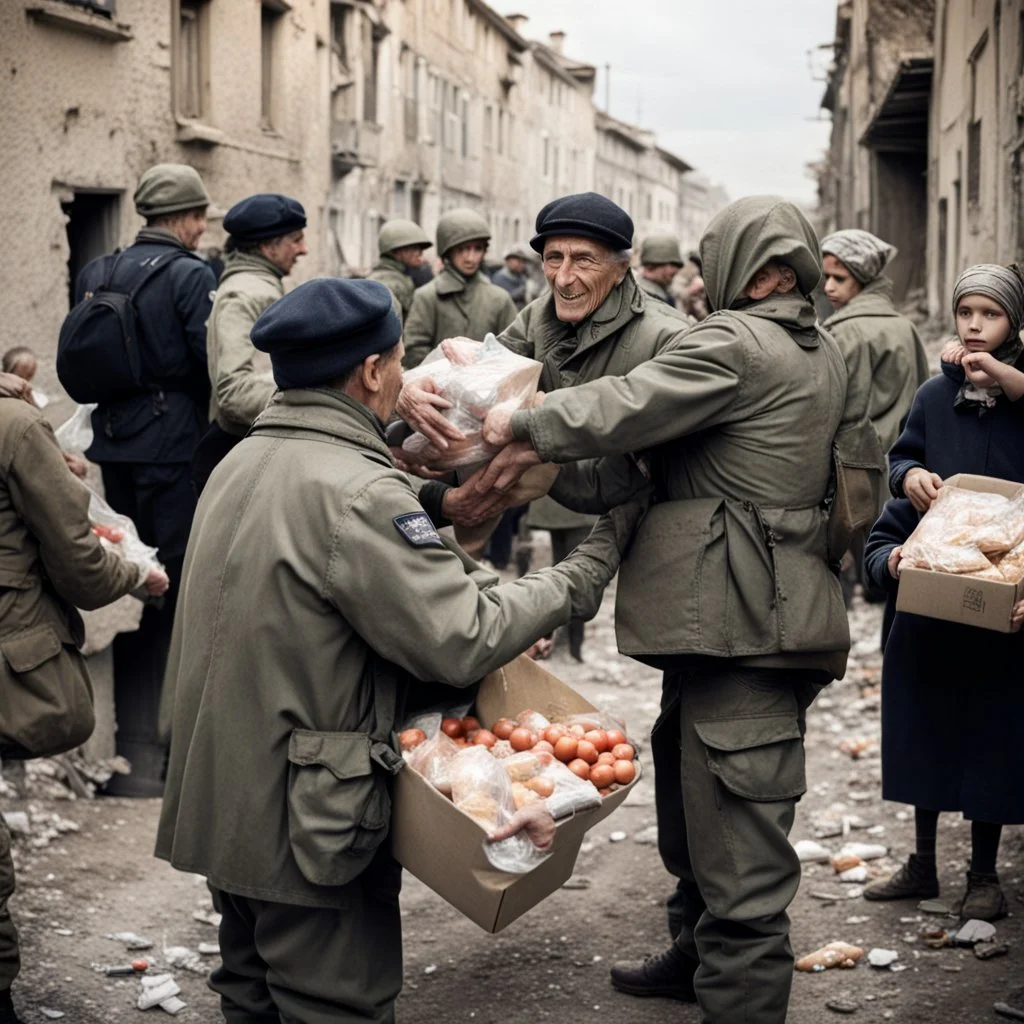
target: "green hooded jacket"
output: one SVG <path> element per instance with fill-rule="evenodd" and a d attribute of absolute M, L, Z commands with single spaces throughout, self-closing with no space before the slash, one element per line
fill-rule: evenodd
<path fill-rule="evenodd" d="M 406 271 L 406 266 L 389 255 L 382 255 L 367 277 L 383 283 L 391 292 L 401 307 L 403 320 L 407 319 L 411 309 L 416 288 L 412 279 Z"/>
<path fill-rule="evenodd" d="M 818 328 L 809 295 L 820 278 L 817 238 L 807 220 L 792 204 L 772 197 L 752 197 L 732 204 L 712 221 L 701 243 L 707 299 L 718 312 L 677 338 L 674 344 L 624 377 L 606 379 L 549 395 L 542 407 L 513 417 L 514 435 L 530 441 L 544 460 L 561 462 L 650 450 L 658 498 L 642 524 L 620 574 L 616 611 L 617 635 L 622 652 L 655 662 L 695 656 L 735 659 L 746 666 L 816 668 L 842 676 L 849 647 L 849 630 L 839 580 L 828 563 L 826 499 L 830 484 L 833 438 L 845 415 L 847 372 L 835 340 Z M 798 290 L 752 303 L 742 295 L 757 270 L 772 258 L 787 263 L 797 273 Z"/>
<path fill-rule="evenodd" d="M 926 353 L 913 323 L 895 309 L 892 303 L 892 284 L 886 277 L 880 277 L 869 283 L 847 304 L 825 321 L 824 326 L 835 338 L 846 361 L 850 379 L 848 405 L 863 406 L 876 430 L 883 449 L 887 453 L 898 437 L 917 390 L 930 376 Z"/>
<path fill-rule="evenodd" d="M 415 292 L 411 308 L 406 320 L 404 333 L 405 351 L 404 365 L 407 370 L 418 365 L 433 348 L 448 338 L 465 337 L 481 342 L 487 333 L 501 334 L 516 318 L 517 310 L 508 292 L 490 282 L 480 270 L 467 279 L 447 261 L 440 274 Z"/>
<path fill-rule="evenodd" d="M 249 337 L 252 326 L 264 310 L 284 294 L 283 275 L 270 261 L 259 255 L 236 251 L 228 253 L 207 326 L 207 360 L 211 386 L 210 420 L 232 435 L 243 436 L 268 403 L 276 389 L 268 357 L 254 348 Z"/>

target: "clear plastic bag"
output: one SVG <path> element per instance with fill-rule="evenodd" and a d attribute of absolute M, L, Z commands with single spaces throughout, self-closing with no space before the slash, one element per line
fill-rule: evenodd
<path fill-rule="evenodd" d="M 113 551 L 126 561 L 139 567 L 141 580 L 151 569 L 162 569 L 157 549 L 144 544 L 140 538 L 134 522 L 128 517 L 115 512 L 99 495 L 90 490 L 90 499 L 88 515 L 93 527 L 93 531 L 100 539 L 104 547 Z"/>
<path fill-rule="evenodd" d="M 513 353 L 500 344 L 492 333 L 482 343 L 463 338 L 448 339 L 443 344 L 451 354 L 451 359 L 439 347 L 430 353 L 422 363 L 404 374 L 405 384 L 429 378 L 437 386 L 442 396 L 453 404 L 443 415 L 465 435 L 465 440 L 451 443 L 449 449 L 440 452 L 422 434 L 414 433 L 405 439 L 402 445 L 403 458 L 411 463 L 422 464 L 433 470 L 444 471 L 478 466 L 490 460 L 497 453 L 483 441 L 482 430 L 487 414 L 496 407 L 507 404 L 513 409 L 519 409 L 536 394 L 542 368 L 542 363 Z"/>
<path fill-rule="evenodd" d="M 421 775 L 435 788 L 445 796 L 452 797 L 453 790 L 451 776 L 451 768 L 455 757 L 466 748 L 461 748 L 440 729 L 436 729 L 428 739 L 403 755 L 411 768 Z"/>
<path fill-rule="evenodd" d="M 517 808 L 542 799 L 546 801 L 548 810 L 556 820 L 601 803 L 601 797 L 597 789 L 590 781 L 579 777 L 549 753 L 528 751 L 514 754 L 500 762 L 513 785 L 513 797 Z"/>
<path fill-rule="evenodd" d="M 84 452 L 92 445 L 94 437 L 91 420 L 91 416 L 97 407 L 95 404 L 77 405 L 75 412 L 62 424 L 55 431 L 56 437 L 61 449 L 67 452 Z"/>

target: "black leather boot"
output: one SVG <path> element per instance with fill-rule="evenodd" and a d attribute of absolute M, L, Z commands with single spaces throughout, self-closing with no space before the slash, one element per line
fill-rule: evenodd
<path fill-rule="evenodd" d="M 24 1024 L 17 1015 L 14 1008 L 10 990 L 0 992 L 0 1024 Z"/>
<path fill-rule="evenodd" d="M 699 962 L 684 953 L 673 944 L 668 950 L 640 961 L 619 962 L 613 966 L 610 973 L 612 986 L 618 990 L 635 996 L 669 998 L 686 1002 L 696 1002 L 693 979 Z"/>

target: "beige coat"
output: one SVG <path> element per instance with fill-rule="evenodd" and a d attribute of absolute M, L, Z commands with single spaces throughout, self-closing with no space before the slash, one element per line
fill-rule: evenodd
<path fill-rule="evenodd" d="M 224 269 L 215 297 L 207 328 L 207 357 L 211 388 L 210 420 L 230 434 L 242 437 L 269 401 L 275 390 L 268 357 L 254 348 L 249 337 L 252 326 L 263 311 L 284 294 L 282 273 L 264 257 L 235 251 L 227 255 Z"/>
<path fill-rule="evenodd" d="M 91 685 L 85 663 L 78 649 L 84 638 L 81 619 L 74 608 L 95 609 L 117 600 L 143 582 L 141 571 L 102 546 L 88 519 L 89 492 L 69 471 L 48 422 L 39 411 L 21 400 L 0 398 L 0 672 L 0 757 L 21 757 L 55 753 L 86 741 L 94 725 Z"/>
<path fill-rule="evenodd" d="M 346 885 L 362 871 L 387 833 L 391 806 L 386 773 L 401 763 L 390 743 L 405 687 L 423 679 L 466 687 L 525 650 L 533 641 L 568 620 L 580 593 L 595 601 L 617 566 L 617 556 L 602 561 L 579 551 L 573 560 L 504 585 L 440 541 L 405 475 L 394 468 L 381 425 L 369 410 L 335 390 L 281 391 L 247 437 L 227 457 L 202 494 L 191 534 L 168 666 L 168 684 L 175 687 L 170 760 L 156 853 L 182 870 L 204 874 L 216 888 L 247 897 L 301 905 L 345 907 Z"/>

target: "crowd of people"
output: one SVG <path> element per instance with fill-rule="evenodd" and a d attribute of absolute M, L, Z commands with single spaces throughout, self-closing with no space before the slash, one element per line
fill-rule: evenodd
<path fill-rule="evenodd" d="M 403 766 L 392 733 L 407 712 L 436 698 L 438 685 L 461 690 L 565 628 L 574 657 L 610 579 L 619 574 L 615 614 L 619 650 L 664 671 L 662 710 L 652 732 L 659 852 L 675 886 L 668 899 L 665 951 L 611 968 L 611 984 L 624 993 L 696 1002 L 708 1024 L 782 1024 L 794 971 L 787 912 L 801 877 L 789 834 L 806 781 L 803 739 L 807 707 L 847 667 L 851 586 L 887 601 L 883 677 L 883 796 L 916 806 L 917 849 L 897 875 L 865 890 L 872 900 L 936 896 L 936 831 L 940 812 L 960 812 L 972 821 L 973 850 L 961 912 L 992 921 L 1008 911 L 995 866 L 1001 826 L 1023 822 L 1024 692 L 1017 683 L 1022 640 L 894 610 L 902 546 L 951 474 L 970 472 L 1022 483 L 1024 281 L 1016 267 L 974 266 L 959 277 L 951 302 L 956 333 L 934 378 L 913 325 L 894 308 L 885 269 L 896 250 L 865 230 L 841 230 L 820 241 L 799 208 L 775 196 L 740 199 L 718 214 L 688 258 L 673 237 L 643 239 L 634 270 L 634 224 L 626 211 L 594 192 L 557 198 L 539 211 L 530 247 L 510 250 L 492 280 L 486 273 L 488 222 L 472 209 L 446 212 L 432 241 L 413 221 L 387 222 L 368 279 L 317 278 L 286 291 L 284 280 L 306 251 L 303 205 L 276 193 L 247 196 L 227 211 L 221 275 L 196 254 L 210 198 L 194 168 L 163 164 L 145 172 L 134 197 L 144 225 L 133 244 L 84 268 L 58 348 L 58 374 L 72 398 L 96 404 L 88 459 L 99 465 L 108 502 L 131 519 L 167 569 L 140 572 L 102 546 L 88 519 L 88 495 L 31 397 L 35 358 L 24 349 L 6 354 L 0 379 L 0 687 L 0 755 L 21 759 L 66 750 L 89 735 L 92 714 L 78 613 L 132 592 L 147 600 L 140 629 L 114 641 L 118 747 L 134 769 L 110 788 L 115 795 L 163 796 L 156 856 L 207 878 L 219 913 L 222 963 L 210 976 L 227 1021 L 391 1021 L 402 982 L 400 871 L 388 848 L 391 777 Z M 541 364 L 539 394 L 526 408 L 494 407 L 482 428 L 492 459 L 465 479 L 412 469 L 393 442 L 398 421 L 442 451 L 464 439 L 430 375 L 402 376 L 450 338 L 486 336 Z M 520 517 L 552 534 L 552 565 L 505 581 L 470 554 L 506 548 Z M 19 1024 L 10 991 L 18 969 L 17 937 L 6 904 L 14 886 L 9 837 L 0 817 L 0 1024 Z M 541 848 L 551 844 L 555 823 L 536 803 L 490 839 L 523 831 Z M 813 301 L 820 286 L 835 312 L 821 324 Z M 853 473 L 867 486 L 840 494 Z M 529 471 L 554 466 L 537 486 Z"/>

